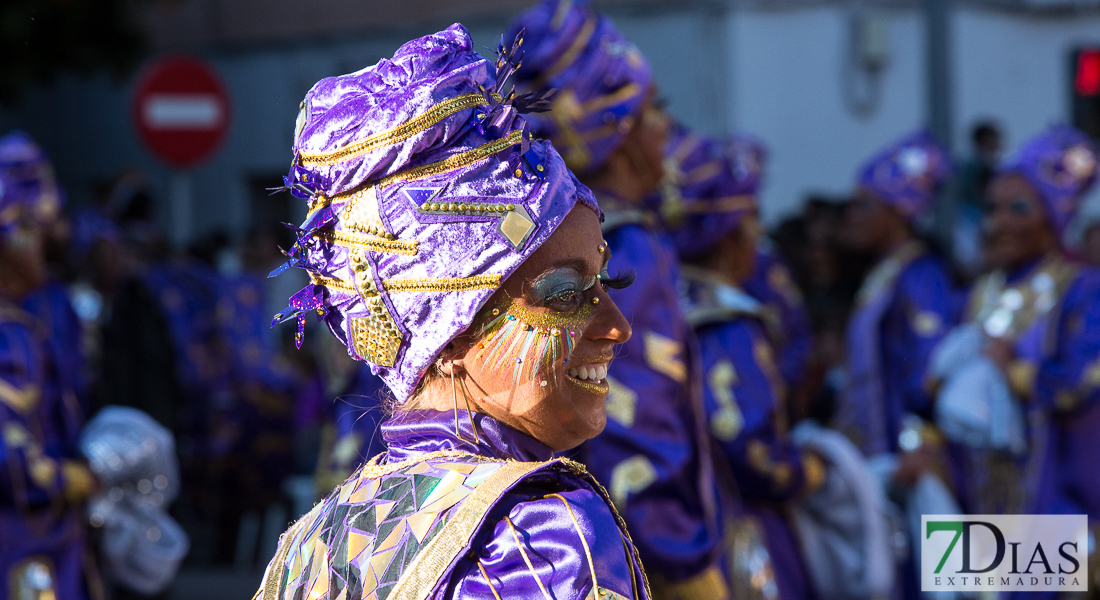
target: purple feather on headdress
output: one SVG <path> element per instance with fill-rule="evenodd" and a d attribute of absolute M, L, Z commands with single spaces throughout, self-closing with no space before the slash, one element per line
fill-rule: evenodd
<path fill-rule="evenodd" d="M 271 326 L 296 318 L 297 322 L 297 329 L 295 335 L 295 346 L 300 349 L 304 336 L 306 317 L 310 312 L 316 312 L 319 320 L 327 316 L 328 311 L 324 304 L 325 291 L 324 287 L 310 283 L 291 297 L 289 306 L 274 316 Z"/>
<path fill-rule="evenodd" d="M 525 30 L 521 29 L 517 34 L 511 46 L 505 46 L 503 34 L 496 50 L 496 79 L 493 87 L 489 90 L 479 86 L 481 91 L 489 102 L 489 106 L 478 126 L 479 132 L 486 136 L 488 131 L 501 136 L 512 130 L 515 119 L 521 114 L 545 112 L 551 109 L 550 98 L 556 90 L 552 89 L 517 95 L 514 84 L 505 95 L 504 90 L 510 78 L 521 68 L 523 53 L 517 54 L 522 45 Z M 522 125 L 522 134 L 521 155 L 528 152 L 531 138 L 529 125 L 524 121 Z"/>

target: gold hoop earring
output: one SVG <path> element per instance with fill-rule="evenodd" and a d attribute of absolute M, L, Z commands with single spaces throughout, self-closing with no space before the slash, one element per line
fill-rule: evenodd
<path fill-rule="evenodd" d="M 469 422 L 474 435 L 474 439 L 470 440 L 463 437 L 460 432 L 458 418 L 457 390 L 454 372 L 455 366 L 452 360 L 450 366 L 450 374 L 452 389 L 455 435 L 461 440 L 474 443 L 479 444 L 480 440 L 476 425 L 472 417 L 467 391 L 464 382 L 462 382 L 464 401 Z"/>

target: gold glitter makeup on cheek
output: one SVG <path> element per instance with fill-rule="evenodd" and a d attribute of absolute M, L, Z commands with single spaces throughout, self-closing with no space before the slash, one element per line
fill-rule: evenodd
<path fill-rule="evenodd" d="M 511 297 L 489 311 L 490 320 L 487 325 L 475 360 L 482 362 L 503 376 L 510 376 L 514 385 L 523 380 L 534 380 L 541 370 L 555 372 L 560 359 L 567 365 L 573 352 L 576 338 L 582 334 L 584 326 L 595 311 L 595 305 L 584 303 L 577 309 L 569 314 L 539 313 L 517 303 Z M 538 385 L 547 387 L 549 378 L 544 374 Z"/>

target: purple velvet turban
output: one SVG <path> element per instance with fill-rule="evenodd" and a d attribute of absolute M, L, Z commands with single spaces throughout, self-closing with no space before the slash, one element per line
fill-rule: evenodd
<path fill-rule="evenodd" d="M 1080 198 L 1087 193 L 1096 181 L 1098 160 L 1096 148 L 1086 134 L 1070 126 L 1056 126 L 1026 142 L 1010 160 L 1000 169 L 1001 173 L 1018 173 L 1024 176 L 1040 195 L 1051 223 L 1060 237 L 1073 218 L 1078 208 Z"/>
<path fill-rule="evenodd" d="M 936 190 L 950 175 L 952 167 L 950 156 L 928 130 L 921 130 L 904 138 L 872 158 L 860 171 L 858 184 L 898 211 L 910 222 L 923 216 L 931 208 Z"/>
<path fill-rule="evenodd" d="M 352 357 L 369 362 L 401 402 L 407 400 L 444 345 L 470 326 L 482 306 L 502 282 L 550 236 L 578 201 L 600 214 L 592 193 L 577 182 L 553 148 L 545 141 L 528 142 L 525 122 L 516 113 L 541 108 L 541 96 L 515 96 L 502 89 L 513 68 L 514 50 L 501 47 L 495 64 L 476 53 L 467 30 L 458 23 L 442 32 L 408 42 L 390 59 L 357 72 L 320 81 L 307 94 L 301 106 L 294 146 L 295 160 L 285 186 L 310 202 L 310 211 L 287 261 L 274 275 L 293 265 L 308 270 L 313 283 L 297 293 L 276 321 L 298 318 L 299 344 L 305 317 L 314 311 L 347 346 Z"/>
<path fill-rule="evenodd" d="M 671 133 L 665 162 L 666 175 L 661 185 L 660 213 L 682 259 L 689 260 L 705 255 L 722 239 L 738 227 L 741 222 L 756 206 L 756 193 L 760 184 L 766 151 L 759 141 L 747 136 L 734 136 L 725 142 L 701 136 L 678 126 Z"/>
<path fill-rule="evenodd" d="M 32 216 L 41 223 L 50 223 L 60 212 L 62 199 L 50 161 L 41 147 L 26 133 L 16 130 L 0 138 L 0 229 L 10 230 L 21 215 L 29 211 Z"/>
<path fill-rule="evenodd" d="M 643 108 L 652 80 L 649 65 L 637 48 L 622 35 L 608 18 L 595 12 L 585 0 L 548 0 L 521 15 L 512 26 L 512 31 L 526 30 L 523 65 L 516 75 L 526 88 L 538 91 L 556 89 L 549 114 L 531 120 L 539 136 L 549 138 L 560 151 L 571 169 L 584 176 L 598 170 L 622 143 Z"/>

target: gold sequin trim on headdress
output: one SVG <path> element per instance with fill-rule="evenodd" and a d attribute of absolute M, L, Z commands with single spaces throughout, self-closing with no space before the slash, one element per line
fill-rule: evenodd
<path fill-rule="evenodd" d="M 386 146 L 398 143 L 422 132 L 435 125 L 444 119 L 460 111 L 488 104 L 488 102 L 482 94 L 474 92 L 443 101 L 433 106 L 423 113 L 401 124 L 360 141 L 329 152 L 315 153 L 301 152 L 299 156 L 301 165 L 306 167 L 329 166 Z"/>
<path fill-rule="evenodd" d="M 494 290 L 500 287 L 502 274 L 487 274 L 467 277 L 445 278 L 395 279 L 383 279 L 383 288 L 388 292 L 394 293 L 409 292 L 456 292 L 478 290 Z"/>
<path fill-rule="evenodd" d="M 371 251 L 393 254 L 408 255 L 416 255 L 418 250 L 418 240 L 405 240 L 389 239 L 361 233 L 344 231 L 335 231 L 333 240 L 335 245 L 353 248 L 360 248 Z"/>
<path fill-rule="evenodd" d="M 515 130 L 505 137 L 487 143 L 475 148 L 448 157 L 442 160 L 403 171 L 382 179 L 378 184 L 378 188 L 384 188 L 395 183 L 418 180 L 459 169 L 488 158 L 504 150 L 521 142 L 523 134 L 522 130 Z"/>
<path fill-rule="evenodd" d="M 456 292 L 480 290 L 494 290 L 500 287 L 502 279 L 502 274 L 487 274 L 468 277 L 452 278 L 398 278 L 381 280 L 384 290 L 391 293 L 424 292 Z M 313 283 L 349 293 L 358 293 L 355 283 L 341 279 L 317 275 L 311 276 Z M 373 292 L 373 286 L 369 286 L 368 294 Z"/>

